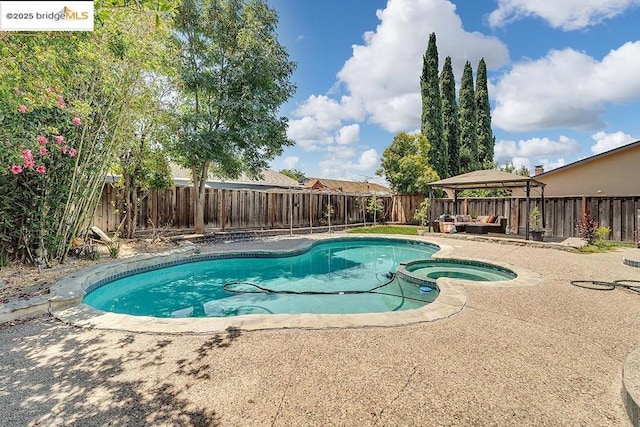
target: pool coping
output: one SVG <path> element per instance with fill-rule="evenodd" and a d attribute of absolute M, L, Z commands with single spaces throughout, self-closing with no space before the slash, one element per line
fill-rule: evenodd
<path fill-rule="evenodd" d="M 384 327 L 398 326 L 433 321 L 449 317 L 463 310 L 467 301 L 465 286 L 504 287 L 533 286 L 544 282 L 541 275 L 517 266 L 496 261 L 486 261 L 479 259 L 452 257 L 455 248 L 444 244 L 436 244 L 421 236 L 393 236 L 372 234 L 365 236 L 336 236 L 318 235 L 292 239 L 279 238 L 276 242 L 281 245 L 289 239 L 291 243 L 288 248 L 269 249 L 269 242 L 260 243 L 261 248 L 257 250 L 251 249 L 250 253 L 270 254 L 274 256 L 291 255 L 306 251 L 319 242 L 349 239 L 366 239 L 370 238 L 428 243 L 441 248 L 432 258 L 487 263 L 515 272 L 518 276 L 511 280 L 492 282 L 473 282 L 459 279 L 441 278 L 436 281 L 440 293 L 435 301 L 417 309 L 378 313 L 334 314 L 256 314 L 219 318 L 158 318 L 147 316 L 135 316 L 101 311 L 82 303 L 86 289 L 100 281 L 128 271 L 138 270 L 182 260 L 186 257 L 192 257 L 194 262 L 209 257 L 228 257 L 238 253 L 247 255 L 247 251 L 230 251 L 222 246 L 209 248 L 205 251 L 190 242 L 184 242 L 180 248 L 161 253 L 138 256 L 117 262 L 90 267 L 76 272 L 58 281 L 51 289 L 53 297 L 49 298 L 49 310 L 58 320 L 80 327 L 136 332 L 186 334 L 218 333 L 230 330 L 309 329 Z"/>
<path fill-rule="evenodd" d="M 627 357 L 624 363 L 622 379 L 623 381 L 623 395 L 624 405 L 633 427 L 640 426 L 640 387 L 638 386 L 640 383 L 640 348 L 635 348 Z"/>

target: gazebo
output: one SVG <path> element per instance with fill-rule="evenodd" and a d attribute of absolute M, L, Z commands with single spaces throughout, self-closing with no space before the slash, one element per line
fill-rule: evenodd
<path fill-rule="evenodd" d="M 542 207 L 542 227 L 545 228 L 544 188 L 545 183 L 535 180 L 533 177 L 523 176 L 499 170 L 478 170 L 437 181 L 429 184 L 430 190 L 429 194 L 430 202 L 433 197 L 433 189 L 442 189 L 449 193 L 453 192 L 454 205 L 457 205 L 458 192 L 462 190 L 475 189 L 487 189 L 502 188 L 507 189 L 524 188 L 526 196 L 526 210 L 528 219 L 530 208 L 530 194 L 531 188 L 537 187 L 541 187 Z M 529 240 L 529 221 L 525 221 L 525 239 Z"/>

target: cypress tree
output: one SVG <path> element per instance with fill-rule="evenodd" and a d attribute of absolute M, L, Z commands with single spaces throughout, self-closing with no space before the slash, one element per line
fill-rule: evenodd
<path fill-rule="evenodd" d="M 450 176 L 454 176 L 460 174 L 459 142 L 460 138 L 459 133 L 459 128 L 458 107 L 456 97 L 455 80 L 452 67 L 451 57 L 447 56 L 440 77 L 442 104 L 443 143 L 446 147 L 448 155 L 448 171 Z"/>
<path fill-rule="evenodd" d="M 428 157 L 433 168 L 442 179 L 448 177 L 447 147 L 444 145 L 443 134 L 442 112 L 439 77 L 439 67 L 435 33 L 431 33 L 429 39 L 428 47 L 423 58 L 423 69 L 421 77 L 422 112 L 421 131 L 430 144 L 430 149 Z"/>
<path fill-rule="evenodd" d="M 481 166 L 493 162 L 495 140 L 491 126 L 491 115 L 488 91 L 487 82 L 487 72 L 484 58 L 482 58 L 479 63 L 477 71 L 476 84 L 476 112 L 477 116 L 476 133 L 478 148 L 479 159 Z"/>
<path fill-rule="evenodd" d="M 476 119 L 475 96 L 472 65 L 468 60 L 464 68 L 459 95 L 460 108 L 459 109 L 460 131 L 460 168 L 462 173 L 465 173 L 480 169 L 476 133 Z"/>

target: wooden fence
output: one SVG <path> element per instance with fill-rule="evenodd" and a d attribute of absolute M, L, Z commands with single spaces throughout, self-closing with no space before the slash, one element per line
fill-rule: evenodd
<path fill-rule="evenodd" d="M 331 225 L 341 225 L 369 222 L 373 220 L 372 213 L 367 213 L 366 206 L 371 196 L 367 194 L 356 194 L 307 190 L 260 191 L 256 190 L 206 189 L 205 198 L 204 217 L 205 227 L 224 230 L 231 229 L 249 229 L 298 228 L 328 225 L 327 205 L 332 205 Z M 139 230 L 155 228 L 168 228 L 189 229 L 194 227 L 194 201 L 195 193 L 193 187 L 175 187 L 171 190 L 150 192 L 143 200 L 139 209 L 137 226 Z M 115 232 L 120 222 L 119 206 L 117 189 L 105 184 L 101 200 L 93 219 L 93 224 L 108 232 Z M 376 221 L 390 220 L 393 200 L 390 196 L 383 197 L 377 196 L 382 205 L 383 219 L 376 215 Z"/>
<path fill-rule="evenodd" d="M 544 202 L 545 226 L 545 234 L 557 237 L 578 237 L 575 229 L 577 223 L 587 210 L 592 218 L 596 220 L 600 226 L 608 227 L 612 230 L 605 238 L 610 240 L 621 241 L 634 241 L 634 231 L 640 227 L 640 196 L 586 196 L 575 196 L 573 197 L 545 197 Z M 430 211 L 432 219 L 444 213 L 479 215 L 504 215 L 508 220 L 507 226 L 518 234 L 523 234 L 528 218 L 525 198 L 507 197 L 509 198 L 475 198 L 459 199 L 455 207 L 452 199 L 434 199 Z M 530 208 L 537 206 L 542 213 L 542 202 L 540 197 L 530 199 Z"/>
<path fill-rule="evenodd" d="M 212 229 L 265 229 L 313 227 L 327 225 L 326 207 L 329 203 L 333 208 L 331 219 L 332 225 L 343 225 L 372 222 L 373 218 L 365 209 L 371 195 L 309 190 L 273 191 L 206 189 L 204 218 L 206 227 Z M 587 208 L 599 225 L 611 228 L 611 233 L 604 238 L 619 241 L 633 241 L 633 234 L 640 226 L 640 196 L 610 197 L 545 197 L 545 235 L 560 237 L 576 237 L 575 225 Z M 162 228 L 190 229 L 194 227 L 194 190 L 190 187 L 176 187 L 171 190 L 150 192 L 141 204 L 137 224 L 139 230 Z M 516 234 L 523 234 L 528 217 L 525 198 L 508 197 L 504 198 L 473 198 L 459 199 L 455 207 L 452 199 L 433 199 L 429 218 L 434 219 L 442 214 L 503 215 L 508 219 L 507 226 Z M 413 216 L 425 196 L 417 195 L 398 195 L 377 198 L 383 203 L 384 221 L 399 223 L 415 223 Z M 95 214 L 93 224 L 108 232 L 115 232 L 119 223 L 117 190 L 109 185 L 105 185 L 101 201 Z M 542 211 L 540 197 L 530 199 L 530 208 L 537 206 Z"/>

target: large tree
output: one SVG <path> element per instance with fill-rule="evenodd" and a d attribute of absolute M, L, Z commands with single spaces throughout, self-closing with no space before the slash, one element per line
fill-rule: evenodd
<path fill-rule="evenodd" d="M 448 172 L 451 177 L 460 174 L 459 141 L 459 125 L 458 108 L 456 98 L 455 78 L 453 72 L 451 58 L 447 55 L 440 78 L 442 101 L 443 141 L 444 139 L 444 144 L 447 148 L 448 158 Z"/>
<path fill-rule="evenodd" d="M 428 183 L 438 180 L 438 175 L 430 165 L 428 154 L 430 147 L 425 137 L 421 134 L 408 134 L 402 131 L 394 139 L 391 145 L 384 150 L 380 169 L 375 173 L 385 177 L 392 189 L 398 193 L 405 194 L 428 194 Z"/>
<path fill-rule="evenodd" d="M 283 146 L 294 145 L 286 136 L 287 119 L 278 115 L 280 106 L 292 96 L 296 88 L 290 81 L 295 65 L 288 57 L 287 50 L 278 42 L 276 34 L 277 15 L 264 0 L 183 0 L 175 17 L 176 41 L 181 48 L 180 71 L 183 83 L 183 112 L 181 116 L 181 129 L 175 151 L 183 165 L 190 168 L 195 189 L 195 228 L 197 233 L 204 233 L 204 216 L 205 184 L 210 170 L 221 176 L 234 178 L 244 172 L 256 177 L 268 165 L 268 161 L 283 152 Z"/>
<path fill-rule="evenodd" d="M 139 82 L 132 88 L 128 120 L 121 124 L 121 149 L 112 171 L 122 178 L 115 183 L 120 190 L 118 194 L 118 205 L 120 217 L 119 235 L 130 238 L 135 236 L 141 202 L 150 194 L 150 190 L 170 189 L 173 183 L 167 157 L 169 142 L 177 131 L 173 101 L 175 94 L 175 88 L 172 81 L 175 76 L 175 62 L 176 54 L 171 37 L 170 19 L 156 20 L 145 10 L 136 7 L 138 12 L 120 17 L 120 24 L 129 29 L 128 34 L 120 35 L 118 44 L 122 50 L 136 49 L 140 67 L 131 67 L 130 72 Z M 119 7 L 111 11 L 110 17 L 123 14 Z"/>
<path fill-rule="evenodd" d="M 493 161 L 494 153 L 495 139 L 492 131 L 491 122 L 491 113 L 488 90 L 486 64 L 483 57 L 478 64 L 475 92 L 476 100 L 476 112 L 477 116 L 476 131 L 479 159 L 480 164 L 484 167 Z"/>
<path fill-rule="evenodd" d="M 421 86 L 422 107 L 421 131 L 430 144 L 429 159 L 433 167 L 440 177 L 444 178 L 448 177 L 448 157 L 447 148 L 444 142 L 443 135 L 442 108 L 442 103 L 440 91 L 439 72 L 439 62 L 436 41 L 436 33 L 431 33 L 429 39 L 427 50 L 423 58 L 423 68 L 420 82 Z"/>
<path fill-rule="evenodd" d="M 475 96 L 472 65 L 468 60 L 464 68 L 459 95 L 460 151 L 460 172 L 465 173 L 476 170 L 480 168 L 476 135 L 476 119 Z"/>

